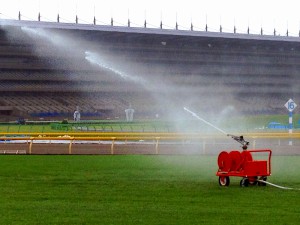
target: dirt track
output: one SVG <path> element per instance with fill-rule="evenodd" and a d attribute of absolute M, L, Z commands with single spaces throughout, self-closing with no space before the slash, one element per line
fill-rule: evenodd
<path fill-rule="evenodd" d="M 154 143 L 140 143 L 114 144 L 113 146 L 110 144 L 92 144 L 88 143 L 80 144 L 72 144 L 71 149 L 69 144 L 65 143 L 61 144 L 57 143 L 47 144 L 34 143 L 31 147 L 31 152 L 29 143 L 0 143 L 0 154 L 64 154 L 188 154 L 198 154 L 215 155 L 224 150 L 230 151 L 231 150 L 240 150 L 239 146 L 235 144 L 209 144 L 203 145 L 198 143 L 164 144 L 157 145 Z M 267 145 L 265 146 L 256 146 L 256 149 L 270 149 L 273 151 L 273 155 L 300 155 L 300 145 L 289 145 L 285 144 L 279 145 Z M 250 146 L 249 149 L 253 149 Z"/>

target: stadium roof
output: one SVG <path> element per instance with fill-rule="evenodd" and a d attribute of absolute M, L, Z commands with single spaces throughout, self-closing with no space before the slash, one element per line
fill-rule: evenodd
<path fill-rule="evenodd" d="M 68 23 L 49 22 L 37 21 L 13 20 L 5 20 L 1 19 L 0 22 L 0 26 L 16 26 L 49 29 L 79 30 L 88 31 L 113 32 L 111 33 L 123 33 L 145 35 L 150 35 L 148 34 L 157 35 L 168 36 L 168 38 L 181 37 L 193 37 L 210 38 L 208 39 L 217 38 L 225 39 L 244 40 L 268 41 L 291 42 L 300 42 L 300 37 L 289 36 L 269 35 L 248 34 L 219 32 L 203 31 L 179 30 L 173 29 L 167 29 L 136 27 L 115 26 L 105 25 L 84 24 Z"/>

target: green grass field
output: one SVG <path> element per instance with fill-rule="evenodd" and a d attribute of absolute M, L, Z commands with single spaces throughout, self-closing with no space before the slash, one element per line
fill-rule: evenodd
<path fill-rule="evenodd" d="M 263 224 L 298 224 L 300 217 L 299 199 L 300 190 L 284 190 L 269 186 L 263 187 L 256 186 L 244 188 L 239 186 L 240 178 L 232 178 L 230 187 L 220 187 L 215 173 L 217 169 L 216 156 L 157 156 L 143 155 L 95 156 L 57 155 L 29 156 L 1 155 L 0 159 L 1 163 L 0 172 L 0 218 L 1 224 L 9 225 L 26 224 L 103 224 L 107 225 L 130 224 L 185 224 L 235 224 Z M 296 188 L 300 188 L 300 157 L 290 156 L 277 156 L 272 158 L 272 176 L 267 180 L 273 183 Z"/>
<path fill-rule="evenodd" d="M 48 124 L 41 121 L 33 122 L 31 124 L 21 125 L 14 123 L 0 123 L 0 132 L 14 132 L 18 133 L 31 132 L 45 133 L 52 132 L 68 132 L 72 131 L 77 132 L 93 131 L 116 132 L 169 132 L 188 131 L 192 132 L 197 131 L 201 128 L 209 128 L 209 126 L 201 121 L 193 119 L 192 116 L 190 120 L 174 121 L 136 121 L 128 123 L 124 121 L 112 120 L 86 121 L 82 121 L 79 123 L 75 123 L 71 121 L 67 124 L 59 122 Z M 223 129 L 228 130 L 236 129 L 246 131 L 257 131 L 258 128 L 266 127 L 271 122 L 275 121 L 287 125 L 288 123 L 288 114 L 283 115 L 266 115 L 246 116 L 227 118 L 221 122 L 209 121 Z M 293 114 L 293 120 L 294 128 L 299 129 L 300 114 Z M 273 131 L 271 129 L 266 131 Z M 285 130 L 278 130 L 283 131 Z"/>

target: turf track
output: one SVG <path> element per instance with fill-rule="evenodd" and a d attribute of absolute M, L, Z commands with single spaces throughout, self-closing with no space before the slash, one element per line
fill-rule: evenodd
<path fill-rule="evenodd" d="M 166 156 L 132 155 L 102 156 L 32 155 L 1 155 L 0 179 L 1 184 L 0 195 L 0 220 L 2 224 L 166 224 L 292 224 L 298 224 L 300 216 L 299 199 L 300 191 L 292 190 L 282 190 L 270 186 L 241 188 L 238 178 L 231 180 L 231 185 L 226 188 L 219 187 L 215 174 L 216 170 L 216 156 Z M 283 186 L 300 187 L 300 156 L 274 156 L 273 161 L 273 174 L 268 180 Z"/>

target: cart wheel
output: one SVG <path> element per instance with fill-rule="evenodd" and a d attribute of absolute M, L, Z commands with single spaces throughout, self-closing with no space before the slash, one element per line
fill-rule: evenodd
<path fill-rule="evenodd" d="M 243 178 L 240 182 L 240 186 L 243 187 L 248 187 L 249 183 L 249 179 L 247 178 Z"/>
<path fill-rule="evenodd" d="M 257 179 L 259 178 L 256 176 L 253 177 L 249 177 L 249 184 L 254 186 L 255 185 L 259 184 L 258 183 Z"/>
<path fill-rule="evenodd" d="M 267 181 L 267 177 L 263 176 L 259 178 L 259 180 L 266 181 Z M 258 185 L 261 186 L 266 186 L 266 183 L 262 182 L 259 182 L 258 180 Z"/>
<path fill-rule="evenodd" d="M 229 186 L 230 182 L 230 180 L 228 176 L 219 176 L 219 185 L 222 186 Z"/>

